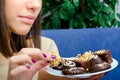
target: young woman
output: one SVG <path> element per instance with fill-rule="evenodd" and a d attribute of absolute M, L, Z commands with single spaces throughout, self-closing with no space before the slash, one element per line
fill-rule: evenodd
<path fill-rule="evenodd" d="M 58 52 L 57 48 L 53 40 L 44 37 L 40 37 L 40 21 L 42 4 L 42 0 L 0 0 L 0 77 L 1 79 L 0 80 L 69 80 L 68 78 L 58 77 L 50 75 L 46 73 L 44 68 L 47 64 L 47 62 L 51 60 L 56 58 L 56 56 L 59 56 Z M 89 80 L 95 80 L 96 78 L 96 76 L 94 77 L 89 78 Z M 70 79 L 73 80 L 82 80 L 80 79 Z M 54 53 L 52 54 L 46 54 L 48 53 Z M 55 56 L 54 54 L 55 52 Z"/>

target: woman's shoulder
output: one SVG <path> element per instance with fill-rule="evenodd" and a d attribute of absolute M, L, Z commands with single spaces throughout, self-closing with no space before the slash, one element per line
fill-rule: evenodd
<path fill-rule="evenodd" d="M 45 53 L 57 52 L 58 54 L 58 49 L 56 44 L 54 40 L 50 38 L 42 36 L 41 39 L 41 50 L 47 52 Z"/>
<path fill-rule="evenodd" d="M 41 39 L 41 48 L 43 46 L 47 46 L 45 47 L 49 46 L 48 47 L 54 45 L 56 46 L 55 41 L 53 39 L 46 37 L 42 36 Z"/>
<path fill-rule="evenodd" d="M 52 54 L 58 56 L 56 57 L 60 57 L 58 49 L 56 44 L 54 40 L 50 38 L 42 36 L 41 39 L 41 50 L 49 54 Z"/>
<path fill-rule="evenodd" d="M 49 43 L 54 42 L 54 40 L 50 38 L 42 36 L 41 38 L 41 42 L 44 43 L 45 42 Z"/>

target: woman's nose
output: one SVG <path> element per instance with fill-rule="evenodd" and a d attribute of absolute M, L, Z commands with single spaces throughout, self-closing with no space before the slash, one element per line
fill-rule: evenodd
<path fill-rule="evenodd" d="M 35 11 L 39 9 L 41 9 L 42 4 L 42 0 L 30 0 L 27 4 L 27 8 L 32 10 Z"/>

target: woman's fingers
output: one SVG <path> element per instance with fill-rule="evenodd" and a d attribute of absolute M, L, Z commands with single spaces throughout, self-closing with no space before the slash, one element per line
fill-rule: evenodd
<path fill-rule="evenodd" d="M 46 66 L 47 63 L 46 61 L 42 60 L 35 63 L 32 65 L 23 66 L 23 65 L 19 66 L 15 68 L 13 70 L 12 69 L 10 73 L 12 75 L 12 77 L 16 77 L 16 76 L 20 78 L 22 78 L 22 77 L 25 78 L 25 77 L 31 77 L 32 78 L 34 74 L 40 69 L 41 69 Z M 29 75 L 26 75 L 26 74 L 29 74 Z M 21 77 L 21 76 L 23 76 Z M 25 76 L 24 75 L 25 75 Z"/>
<path fill-rule="evenodd" d="M 24 66 L 19 66 L 17 67 L 10 72 L 10 73 L 13 77 L 22 73 L 24 73 L 28 72 L 30 68 L 28 69 L 27 65 L 26 67 Z"/>
<path fill-rule="evenodd" d="M 12 75 L 8 77 L 12 80 L 32 80 L 32 78 L 34 74 L 31 72 L 30 67 L 31 66 L 27 67 L 29 66 L 19 66 L 15 68 L 16 69 L 11 70 L 10 75 Z"/>
<path fill-rule="evenodd" d="M 30 69 L 33 74 L 35 73 L 46 66 L 47 64 L 47 62 L 43 60 L 41 60 L 37 62 L 30 66 L 32 68 Z"/>
<path fill-rule="evenodd" d="M 46 54 L 39 49 L 35 48 L 24 48 L 17 54 L 23 54 L 21 55 L 26 54 L 32 57 L 37 60 L 40 60 L 45 59 L 43 60 L 48 61 L 55 58 L 55 56 L 53 55 Z"/>
<path fill-rule="evenodd" d="M 9 69 L 9 73 L 8 75 L 10 79 L 13 78 L 15 79 L 16 77 L 16 80 L 18 80 L 17 78 L 21 79 L 22 80 L 31 80 L 34 74 L 41 69 L 47 65 L 47 61 L 49 61 L 56 58 L 56 57 L 55 55 L 51 55 L 43 53 L 40 49 L 34 48 L 24 48 L 19 52 L 18 53 L 18 54 L 10 58 Z M 28 78 L 30 79 L 27 79 Z"/>
<path fill-rule="evenodd" d="M 16 55 L 18 56 L 14 56 L 10 58 L 10 61 L 15 64 L 22 64 L 28 63 L 32 64 L 32 60 L 31 57 L 30 57 L 27 55 Z M 23 62 L 24 62 L 25 63 L 23 63 Z"/>
<path fill-rule="evenodd" d="M 16 55 L 18 56 L 14 56 L 10 58 L 10 68 L 12 69 L 20 65 L 33 64 L 33 60 L 30 56 L 26 55 Z"/>
<path fill-rule="evenodd" d="M 44 60 L 44 62 L 51 61 L 49 60 L 54 59 L 57 57 L 54 55 L 50 55 L 43 53 L 42 52 L 40 49 L 34 48 L 24 48 L 17 54 L 19 55 L 16 55 L 10 58 L 10 68 L 12 69 L 20 65 L 24 65 L 25 67 L 26 64 L 30 64 L 30 65 L 39 61 Z"/>

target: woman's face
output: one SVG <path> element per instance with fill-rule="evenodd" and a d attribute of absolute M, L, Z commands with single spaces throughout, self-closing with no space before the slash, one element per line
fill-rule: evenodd
<path fill-rule="evenodd" d="M 38 15 L 41 9 L 42 5 L 42 0 L 5 0 L 5 12 L 8 28 L 9 26 L 10 31 L 15 33 L 19 35 L 24 35 L 28 33 L 30 29 Z"/>

